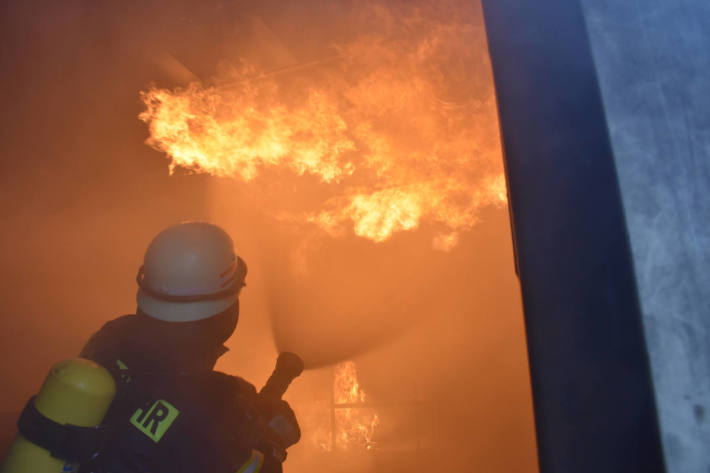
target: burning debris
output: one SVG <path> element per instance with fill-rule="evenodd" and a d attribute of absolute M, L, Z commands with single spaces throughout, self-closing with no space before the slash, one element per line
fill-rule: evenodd
<path fill-rule="evenodd" d="M 334 400 L 334 414 L 335 444 L 337 448 L 347 449 L 352 448 L 363 448 L 367 450 L 374 448 L 373 434 L 379 422 L 379 415 L 365 405 L 366 394 L 359 384 L 355 362 L 347 361 L 336 366 L 335 370 L 333 390 Z"/>
<path fill-rule="evenodd" d="M 374 449 L 376 444 L 373 437 L 380 420 L 378 413 L 366 402 L 366 393 L 362 388 L 358 379 L 356 364 L 352 361 L 346 361 L 334 366 L 333 373 L 332 397 L 328 407 L 323 403 L 311 406 L 298 406 L 315 411 L 310 415 L 302 416 L 303 427 L 309 434 L 310 443 L 323 452 L 343 451 L 370 451 Z M 327 409 L 331 415 L 325 414 Z"/>
<path fill-rule="evenodd" d="M 507 203 L 494 98 L 489 78 L 479 71 L 489 69 L 483 45 L 483 32 L 469 16 L 473 13 L 455 0 L 436 4 L 416 3 L 394 6 L 371 2 L 356 11 L 349 20 L 359 32 L 349 41 L 332 45 L 322 54 L 326 59 L 270 72 L 242 63 L 207 83 L 196 82 L 171 90 L 152 87 L 141 94 L 146 109 L 139 117 L 150 126 L 149 145 L 169 155 L 171 172 L 180 167 L 194 172 L 231 177 L 262 188 L 259 177 L 276 169 L 296 177 L 280 188 L 298 188 L 297 196 L 318 194 L 302 208 L 294 210 L 280 197 L 264 199 L 264 211 L 280 219 L 301 224 L 315 224 L 333 237 L 349 231 L 378 243 L 398 232 L 412 230 L 425 221 L 440 231 L 432 246 L 447 251 L 457 244 L 459 232 L 472 228 L 482 207 Z"/>

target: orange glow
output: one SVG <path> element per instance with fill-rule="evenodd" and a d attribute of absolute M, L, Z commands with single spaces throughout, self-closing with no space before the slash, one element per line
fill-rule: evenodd
<path fill-rule="evenodd" d="M 304 432 L 308 432 L 308 440 L 311 445 L 322 451 L 331 452 L 335 450 L 344 451 L 371 451 L 375 446 L 373 439 L 374 432 L 380 421 L 378 414 L 373 407 L 366 405 L 366 395 L 359 382 L 355 362 L 347 361 L 334 366 L 332 393 L 333 397 L 330 403 L 320 401 L 312 402 L 298 406 L 299 416 Z"/>
<path fill-rule="evenodd" d="M 432 245 L 445 252 L 456 245 L 459 233 L 475 226 L 480 207 L 506 205 L 505 185 L 502 173 L 497 120 L 492 87 L 474 82 L 488 67 L 485 51 L 473 46 L 483 35 L 453 9 L 422 4 L 392 11 L 383 5 L 371 4 L 359 13 L 368 28 L 351 40 L 331 47 L 324 60 L 270 72 L 243 64 L 207 83 L 193 82 L 187 87 L 170 90 L 152 87 L 141 94 L 146 109 L 139 117 L 149 125 L 149 145 L 169 155 L 171 173 L 177 168 L 237 179 L 257 187 L 255 180 L 267 170 L 286 170 L 295 177 L 287 186 L 315 186 L 313 178 L 328 191 L 303 211 L 287 210 L 270 200 L 263 211 L 286 221 L 314 224 L 335 237 L 349 231 L 376 242 L 383 242 L 396 233 L 416 229 L 423 221 L 440 231 Z"/>
<path fill-rule="evenodd" d="M 335 410 L 335 446 L 342 449 L 361 448 L 371 450 L 375 445 L 372 439 L 375 429 L 379 423 L 379 416 L 370 409 L 361 407 L 340 407 Z M 350 405 L 364 403 L 366 399 L 366 394 L 361 388 L 358 380 L 355 362 L 347 361 L 336 366 L 334 380 L 334 400 L 336 407 L 340 404 Z"/>
<path fill-rule="evenodd" d="M 373 407 L 367 405 L 367 397 L 359 382 L 355 363 L 351 361 L 346 361 L 335 366 L 333 373 L 333 397 L 330 403 L 322 401 L 309 402 L 298 406 L 299 418 L 304 431 L 308 433 L 308 440 L 311 445 L 325 452 L 331 452 L 337 450 L 369 451 L 375 448 L 373 436 L 380 421 L 379 415 Z"/>

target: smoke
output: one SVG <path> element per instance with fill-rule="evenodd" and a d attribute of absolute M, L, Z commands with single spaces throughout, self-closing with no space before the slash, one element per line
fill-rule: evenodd
<path fill-rule="evenodd" d="M 446 175 L 463 174 L 467 195 L 486 185 L 484 178 L 501 174 L 495 110 L 479 106 L 492 98 L 492 84 L 486 58 L 482 23 L 475 10 L 451 1 L 429 10 L 418 3 L 369 3 L 350 5 L 310 21 L 303 18 L 317 10 L 304 5 L 297 13 L 287 8 L 281 15 L 273 12 L 264 21 L 274 36 L 291 51 L 285 64 L 274 65 L 268 57 L 249 61 L 269 64 L 279 74 L 260 78 L 274 88 L 268 103 L 286 102 L 294 96 L 280 94 L 281 81 L 307 89 L 311 80 L 319 85 L 326 76 L 337 90 L 349 92 L 346 103 L 358 102 L 355 112 L 346 108 L 342 117 L 389 103 L 399 88 L 405 100 L 411 89 L 403 77 L 412 75 L 412 69 L 381 67 L 381 58 L 397 44 L 389 65 L 408 62 L 398 55 L 411 46 L 404 39 L 414 28 L 413 38 L 427 38 L 424 20 L 428 15 L 443 25 L 455 13 L 456 34 L 466 31 L 466 43 L 454 41 L 450 59 L 427 63 L 426 84 L 438 84 L 434 109 L 404 107 L 407 117 L 394 119 L 388 108 L 377 125 L 368 113 L 364 120 L 389 147 L 381 154 L 370 154 L 370 145 L 354 157 L 373 167 L 363 174 L 348 174 L 345 154 L 323 168 L 328 173 L 298 172 L 289 154 L 253 168 L 230 167 L 236 162 L 228 158 L 222 178 L 210 182 L 212 218 L 232 230 L 240 252 L 250 264 L 250 282 L 244 293 L 244 310 L 262 321 L 258 327 L 243 327 L 220 367 L 247 369 L 258 380 L 278 351 L 294 351 L 303 357 L 309 370 L 293 383 L 287 396 L 300 418 L 305 439 L 291 451 L 287 467 L 295 471 L 318 470 L 343 472 L 396 471 L 419 468 L 436 458 L 443 468 L 465 471 L 476 468 L 488 471 L 536 471 L 536 461 L 522 317 L 506 211 L 481 198 L 479 208 L 457 207 L 467 218 L 465 226 L 450 226 L 428 215 L 409 228 L 399 227 L 382 239 L 357 231 L 357 217 L 348 229 L 298 217 L 318 209 L 327 209 L 351 190 L 351 179 L 376 199 L 378 190 L 389 189 L 386 180 L 413 176 L 424 181 L 430 176 L 435 196 L 445 195 L 448 188 L 439 186 L 435 173 L 442 166 Z M 333 364 L 354 359 L 370 405 L 362 408 L 362 419 L 368 426 L 375 412 L 379 422 L 374 431 L 372 452 L 354 448 L 324 452 L 322 445 L 334 434 L 332 420 Z M 423 137 L 407 128 L 410 121 L 440 118 L 439 112 L 466 131 L 468 153 L 450 153 L 438 162 L 425 141 L 459 136 L 439 127 Z M 359 52 L 333 57 L 330 38 Z M 319 36 L 321 47 L 311 45 L 301 57 L 300 45 Z M 229 100 L 219 87 L 195 89 Z M 364 84 L 389 86 L 373 96 Z M 441 69 L 442 63 L 455 64 L 459 57 L 461 69 Z M 344 63 L 353 66 L 351 73 L 338 77 Z M 294 33 L 288 29 L 291 23 L 308 26 Z M 393 203 L 382 198 L 381 207 L 391 210 Z M 170 92 L 184 99 L 189 90 Z M 255 173 L 241 177 L 239 169 Z M 263 333 L 270 329 L 273 341 Z"/>
<path fill-rule="evenodd" d="M 187 168 L 196 172 L 231 178 L 212 184 L 216 218 L 235 229 L 244 241 L 258 234 L 256 250 L 269 256 L 259 261 L 268 276 L 259 282 L 268 288 L 267 305 L 277 350 L 297 351 L 310 367 L 324 366 L 359 355 L 407 331 L 429 312 L 436 311 L 441 301 L 459 297 L 451 276 L 467 260 L 457 246 L 466 241 L 485 207 L 499 207 L 506 202 L 493 93 L 482 25 L 477 10 L 457 1 L 434 4 L 422 2 L 388 3 L 370 1 L 355 5 L 342 4 L 340 13 L 326 19 L 350 32 L 309 51 L 310 58 L 298 61 L 300 39 L 283 38 L 260 19 L 254 29 L 255 50 L 261 42 L 275 47 L 264 49 L 267 57 L 224 63 L 216 77 L 173 90 L 152 87 L 141 95 L 147 107 L 141 116 L 152 132 L 147 144 L 168 154 L 171 169 Z M 269 50 L 286 63 L 268 72 L 252 64 L 269 64 Z M 260 216 L 250 213 L 244 218 L 245 202 L 259 207 Z M 310 30 L 328 30 L 323 21 L 312 24 Z"/>
<path fill-rule="evenodd" d="M 148 241 L 164 226 L 186 218 L 205 218 L 205 179 L 182 176 L 169 177 L 161 157 L 143 145 L 146 133 L 136 116 L 141 110 L 135 94 L 150 80 L 161 77 L 158 69 L 144 56 L 136 43 L 157 44 L 144 27 L 149 18 L 146 10 L 138 17 L 128 4 L 96 6 L 82 1 L 60 2 L 3 2 L 0 18 L 2 53 L 0 57 L 3 102 L 0 131 L 2 140 L 0 184 L 0 258 L 2 269 L 0 332 L 1 359 L 0 366 L 0 452 L 13 435 L 19 411 L 40 386 L 52 363 L 77 355 L 90 334 L 108 320 L 135 310 L 135 274 Z"/>

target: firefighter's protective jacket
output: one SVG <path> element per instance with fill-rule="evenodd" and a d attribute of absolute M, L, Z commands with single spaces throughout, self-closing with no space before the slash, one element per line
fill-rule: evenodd
<path fill-rule="evenodd" d="M 213 473 L 269 473 L 282 471 L 280 463 L 256 450 L 260 436 L 255 387 L 240 378 L 212 370 L 217 358 L 226 351 L 222 344 L 235 328 L 238 306 L 235 313 L 229 311 L 202 321 L 176 324 L 160 321 L 143 314 L 124 316 L 106 323 L 89 341 L 80 356 L 99 362 L 114 375 L 118 388 L 118 393 L 104 421 L 114 432 L 101 462 L 110 473 L 208 472 Z"/>

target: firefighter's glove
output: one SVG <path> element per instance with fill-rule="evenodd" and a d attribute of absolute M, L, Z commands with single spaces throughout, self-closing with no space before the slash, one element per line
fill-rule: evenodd
<path fill-rule="evenodd" d="M 275 442 L 284 450 L 300 440 L 300 429 L 294 413 L 288 403 L 280 399 L 275 399 L 263 396 L 259 396 L 257 404 L 259 413 L 264 424 L 266 432 L 264 432 L 265 438 Z"/>

